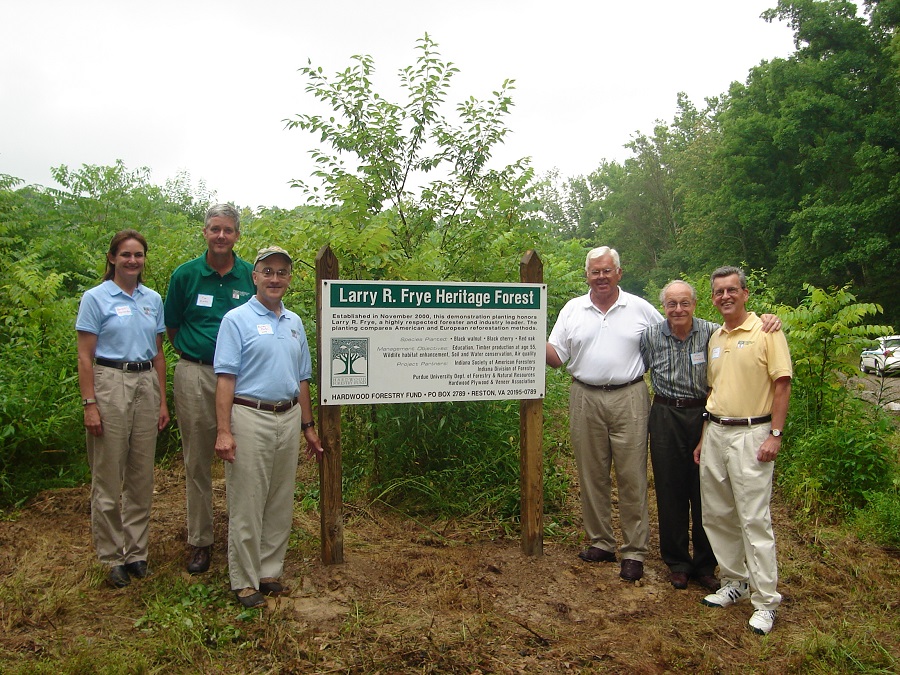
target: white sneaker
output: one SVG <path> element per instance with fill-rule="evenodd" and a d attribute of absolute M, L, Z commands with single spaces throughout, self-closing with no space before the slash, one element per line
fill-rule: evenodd
<path fill-rule="evenodd" d="M 757 634 L 766 635 L 770 633 L 772 629 L 776 615 L 775 610 L 755 610 L 748 623 L 752 631 Z"/>
<path fill-rule="evenodd" d="M 750 595 L 749 585 L 745 582 L 733 581 L 729 581 L 719 589 L 716 593 L 710 594 L 704 597 L 701 602 L 705 605 L 715 607 L 727 607 L 741 600 L 749 599 Z"/>

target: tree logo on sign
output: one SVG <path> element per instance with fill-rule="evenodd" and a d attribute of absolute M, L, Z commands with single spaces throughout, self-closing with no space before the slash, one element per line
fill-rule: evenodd
<path fill-rule="evenodd" d="M 369 342 L 368 338 L 332 338 L 331 343 L 331 383 L 333 387 L 354 386 L 363 386 L 368 384 L 368 360 Z"/>

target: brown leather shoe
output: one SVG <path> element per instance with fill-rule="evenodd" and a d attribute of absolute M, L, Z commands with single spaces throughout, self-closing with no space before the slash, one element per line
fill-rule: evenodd
<path fill-rule="evenodd" d="M 597 547 L 591 546 L 578 554 L 579 558 L 587 562 L 616 562 L 616 557 L 615 553 Z"/>
<path fill-rule="evenodd" d="M 209 569 L 211 557 L 211 546 L 199 547 L 191 546 L 192 551 L 190 560 L 187 565 L 187 571 L 191 574 L 198 574 L 206 572 Z"/>
<path fill-rule="evenodd" d="M 620 577 L 627 581 L 636 581 L 642 578 L 643 574 L 643 562 L 631 559 L 622 559 L 621 566 Z"/>
<path fill-rule="evenodd" d="M 676 572 L 674 571 L 670 573 L 670 581 L 674 588 L 681 590 L 687 588 L 689 578 L 687 573 L 683 572 Z"/>
<path fill-rule="evenodd" d="M 719 590 L 720 586 L 720 582 L 718 578 L 713 575 L 697 575 L 693 579 L 705 589 L 710 592 L 713 593 Z"/>

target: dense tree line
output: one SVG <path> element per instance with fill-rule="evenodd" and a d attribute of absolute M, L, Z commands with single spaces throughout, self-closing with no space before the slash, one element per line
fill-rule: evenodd
<path fill-rule="evenodd" d="M 861 299 L 882 304 L 888 321 L 896 324 L 900 315 L 894 299 L 900 252 L 900 3 L 895 0 L 865 0 L 865 17 L 857 16 L 857 5 L 846 0 L 782 0 L 763 18 L 787 22 L 794 31 L 796 50 L 789 58 L 777 58 L 754 67 L 744 83 L 734 82 L 727 93 L 706 100 L 702 110 L 680 94 L 672 123 L 658 123 L 651 134 L 637 133 L 628 144 L 633 156 L 621 163 L 603 162 L 593 174 L 566 179 L 551 175 L 540 193 L 543 209 L 556 234 L 586 242 L 610 242 L 621 250 L 635 291 L 689 273 L 709 270 L 723 263 L 740 263 L 770 271 L 769 280 L 781 301 L 795 304 L 804 294 L 803 283 L 824 287 L 852 285 Z"/>

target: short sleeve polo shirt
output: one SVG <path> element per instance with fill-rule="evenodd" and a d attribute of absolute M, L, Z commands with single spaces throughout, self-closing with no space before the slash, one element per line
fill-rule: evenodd
<path fill-rule="evenodd" d="M 177 350 L 192 358 L 212 362 L 214 357 L 216 340 L 222 319 L 227 312 L 247 302 L 255 292 L 252 277 L 253 266 L 235 255 L 232 270 L 222 276 L 209 266 L 204 255 L 180 265 L 172 274 L 165 302 L 165 326 L 170 329 L 177 330 L 174 345 Z"/>

